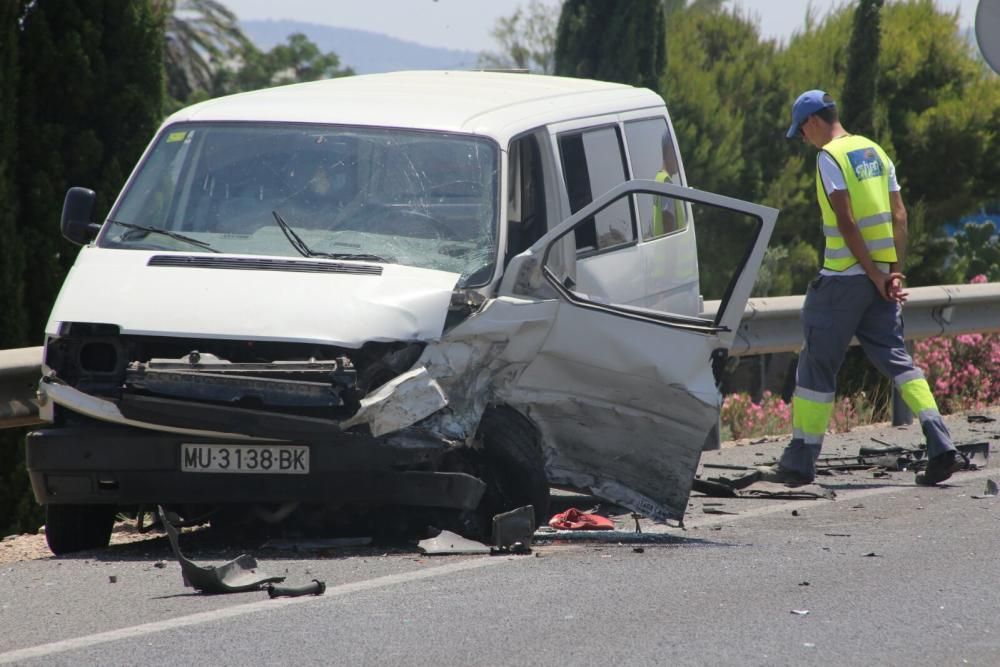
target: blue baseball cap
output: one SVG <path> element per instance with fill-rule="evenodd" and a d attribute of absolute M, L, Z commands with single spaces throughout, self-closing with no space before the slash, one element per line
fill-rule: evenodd
<path fill-rule="evenodd" d="M 836 105 L 831 96 L 821 90 L 811 90 L 803 93 L 797 98 L 792 107 L 792 123 L 786 135 L 787 138 L 793 138 L 798 134 L 801 124 L 805 122 L 808 117 L 825 108 L 835 107 Z"/>

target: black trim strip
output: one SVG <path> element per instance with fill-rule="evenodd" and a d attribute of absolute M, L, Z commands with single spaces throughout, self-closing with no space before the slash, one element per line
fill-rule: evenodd
<path fill-rule="evenodd" d="M 547 267 L 543 266 L 542 272 L 559 294 L 563 296 L 570 303 L 582 308 L 644 322 L 703 334 L 717 334 L 722 332 L 729 331 L 728 327 L 720 326 L 706 319 L 656 313 L 638 313 L 621 306 L 602 304 L 581 298 L 561 284 L 557 278 Z"/>
<path fill-rule="evenodd" d="M 383 274 L 383 267 L 378 265 L 335 262 L 323 262 L 291 259 L 285 260 L 262 258 L 220 257 L 201 255 L 154 255 L 148 261 L 147 266 L 162 267 L 265 271 L 320 273 L 336 273 L 379 276 Z"/>

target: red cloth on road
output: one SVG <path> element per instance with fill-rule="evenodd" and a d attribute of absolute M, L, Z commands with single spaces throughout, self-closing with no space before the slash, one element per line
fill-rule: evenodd
<path fill-rule="evenodd" d="M 614 530 L 614 523 L 609 519 L 600 515 L 584 513 L 575 508 L 571 508 L 563 512 L 555 515 L 549 521 L 550 526 L 557 529 L 568 530 Z"/>

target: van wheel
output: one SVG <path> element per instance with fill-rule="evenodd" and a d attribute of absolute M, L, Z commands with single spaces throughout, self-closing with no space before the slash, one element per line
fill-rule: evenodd
<path fill-rule="evenodd" d="M 76 505 L 48 504 L 46 508 L 46 524 L 45 528 L 46 540 L 51 551 L 57 556 L 78 551 L 103 548 L 108 546 L 114 522 L 116 506 L 107 504 Z"/>
<path fill-rule="evenodd" d="M 508 407 L 496 407 L 487 410 L 480 423 L 479 435 L 483 443 L 482 459 L 483 463 L 481 477 L 487 486 L 478 513 L 485 525 L 487 534 L 491 531 L 493 515 L 531 504 L 534 508 L 536 527 L 546 524 L 549 518 L 549 486 L 546 474 L 539 435 L 533 424 L 518 412 Z"/>

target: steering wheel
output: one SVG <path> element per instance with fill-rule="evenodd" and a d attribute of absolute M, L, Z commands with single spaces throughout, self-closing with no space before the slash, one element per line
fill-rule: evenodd
<path fill-rule="evenodd" d="M 374 204 L 368 203 L 341 221 L 335 221 L 330 230 L 352 229 L 362 231 L 371 227 L 381 232 L 393 232 L 403 236 L 419 238 L 429 238 L 434 237 L 457 241 L 462 240 L 452 228 L 427 213 L 411 208 L 400 208 L 384 204 Z M 431 235 L 409 233 L 414 226 L 430 230 L 435 233 Z"/>

